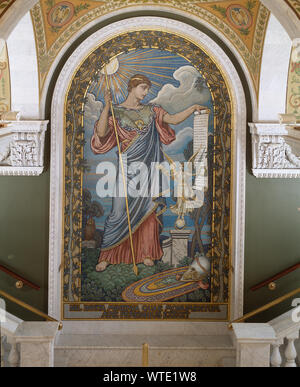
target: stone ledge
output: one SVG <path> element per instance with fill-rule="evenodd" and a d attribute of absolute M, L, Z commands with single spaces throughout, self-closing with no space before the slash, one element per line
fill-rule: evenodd
<path fill-rule="evenodd" d="M 188 335 L 183 336 L 173 335 L 163 335 L 159 336 L 149 335 L 87 335 L 66 335 L 62 334 L 59 337 L 55 346 L 56 349 L 125 349 L 140 349 L 144 343 L 147 343 L 151 349 L 178 349 L 183 350 L 214 349 L 232 349 L 233 347 L 232 341 L 230 335 L 221 335 L 217 336 L 213 335 L 202 336 Z"/>

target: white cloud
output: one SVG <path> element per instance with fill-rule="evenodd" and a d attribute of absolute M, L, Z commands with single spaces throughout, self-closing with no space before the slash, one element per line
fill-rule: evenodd
<path fill-rule="evenodd" d="M 85 108 L 84 119 L 90 123 L 95 123 L 96 120 L 98 120 L 101 113 L 103 109 L 103 104 L 101 101 L 97 101 L 95 100 L 95 96 L 92 94 L 88 93 L 87 96 L 87 103 L 85 104 Z"/>
<path fill-rule="evenodd" d="M 209 101 L 210 97 L 210 93 L 207 87 L 200 91 L 194 87 L 195 82 L 200 76 L 198 71 L 194 67 L 190 66 L 182 66 L 174 72 L 173 76 L 175 80 L 180 81 L 180 86 L 177 88 L 170 84 L 164 85 L 158 94 L 156 98 L 150 101 L 163 107 L 168 113 L 173 114 L 182 111 L 190 106 L 194 104 L 204 104 Z"/>
<path fill-rule="evenodd" d="M 171 143 L 170 145 L 163 146 L 163 149 L 166 153 L 171 154 L 177 154 L 178 152 L 182 152 L 183 150 L 187 145 L 193 138 L 193 129 L 190 127 L 186 127 L 178 132 L 176 135 L 176 140 Z"/>

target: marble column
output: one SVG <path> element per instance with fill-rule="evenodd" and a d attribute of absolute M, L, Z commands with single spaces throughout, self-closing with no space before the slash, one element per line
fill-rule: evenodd
<path fill-rule="evenodd" d="M 23 322 L 17 329 L 15 335 L 16 343 L 19 343 L 20 347 L 20 367 L 54 367 L 54 344 L 56 335 L 57 335 L 59 324 L 58 322 Z"/>
<path fill-rule="evenodd" d="M 191 230 L 170 230 L 170 233 L 172 241 L 172 247 L 171 264 L 175 265 L 176 266 L 179 262 L 182 259 L 188 255 L 188 243 L 191 232 Z"/>

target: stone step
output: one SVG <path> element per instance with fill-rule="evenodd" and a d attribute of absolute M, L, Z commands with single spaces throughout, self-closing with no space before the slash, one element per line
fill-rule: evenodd
<path fill-rule="evenodd" d="M 64 367 L 120 367 L 125 366 L 134 367 L 138 367 L 142 366 L 142 347 L 145 342 L 149 345 L 149 367 L 196 367 L 213 366 L 217 367 L 234 365 L 235 361 L 235 350 L 229 335 L 205 336 L 198 335 L 194 336 L 162 335 L 153 336 L 141 335 L 101 335 L 61 334 L 55 346 L 55 366 Z"/>

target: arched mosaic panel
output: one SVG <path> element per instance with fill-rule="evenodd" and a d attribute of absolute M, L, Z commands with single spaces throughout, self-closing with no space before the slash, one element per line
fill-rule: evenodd
<path fill-rule="evenodd" d="M 232 122 L 230 94 L 221 71 L 211 58 L 197 45 L 181 36 L 153 29 L 120 34 L 91 52 L 74 74 L 65 102 L 65 171 L 62 290 L 63 294 L 63 319 L 115 319 L 228 320 L 231 258 L 230 253 L 231 157 L 231 128 Z M 96 271 L 104 251 L 120 246 L 121 242 L 130 242 L 130 232 L 123 231 L 120 214 L 119 233 L 125 232 L 125 237 L 118 243 L 118 237 L 108 243 L 109 238 L 116 230 L 108 226 L 116 203 L 112 197 L 104 197 L 99 190 L 104 173 L 100 163 L 109 162 L 119 170 L 116 143 L 98 152 L 100 145 L 95 143 L 94 127 L 102 113 L 106 102 L 104 94 L 108 84 L 111 90 L 113 105 L 115 128 L 132 129 L 138 134 L 130 144 L 120 141 L 123 152 L 129 154 L 138 146 L 144 146 L 143 137 L 150 148 L 149 128 L 159 135 L 157 142 L 161 159 L 171 166 L 173 161 L 178 165 L 198 157 L 202 166 L 204 184 L 199 204 L 190 209 L 186 206 L 186 197 L 174 195 L 174 179 L 171 178 L 170 192 L 154 209 L 144 214 L 139 203 L 129 209 L 129 218 L 132 224 L 136 214 L 137 220 L 132 229 L 133 236 L 140 232 L 133 245 L 137 256 L 129 258 L 111 256 L 107 266 Z M 128 79 L 145 75 L 152 85 L 141 104 L 143 117 L 133 117 L 137 114 L 121 105 L 126 102 Z M 195 105 L 203 107 L 204 113 L 210 111 L 206 125 L 206 133 L 198 118 L 191 113 L 182 122 L 167 126 L 157 117 L 173 117 Z M 143 262 L 141 250 L 152 241 L 156 232 L 161 253 Z M 153 211 L 157 217 L 159 228 L 153 235 L 142 228 Z M 197 177 L 192 174 L 190 187 L 195 189 Z M 203 138 L 199 140 L 198 132 L 201 126 Z M 169 142 L 165 139 L 170 133 L 174 136 Z M 112 182 L 108 176 L 106 187 Z M 132 127 L 123 123 L 136 123 Z M 143 126 L 137 125 L 142 120 Z M 106 138 L 104 145 L 110 141 Z"/>

